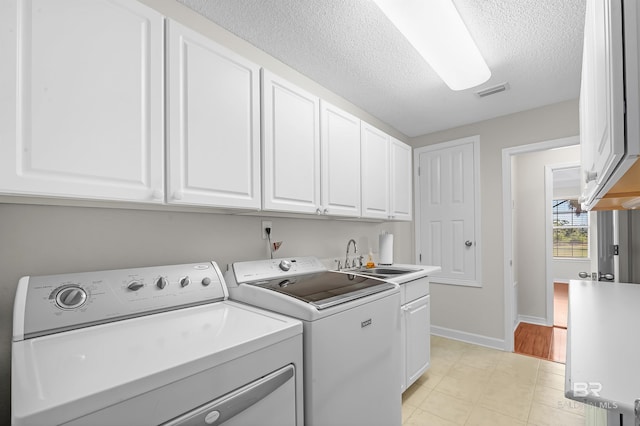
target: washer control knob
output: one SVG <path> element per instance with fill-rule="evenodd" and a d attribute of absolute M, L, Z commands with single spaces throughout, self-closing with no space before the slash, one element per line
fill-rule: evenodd
<path fill-rule="evenodd" d="M 86 301 L 87 297 L 87 293 L 81 287 L 72 286 L 61 289 L 56 296 L 56 302 L 59 307 L 63 309 L 74 309 L 83 305 Z"/>
<path fill-rule="evenodd" d="M 144 286 L 141 282 L 137 281 L 133 280 L 135 281 L 131 281 L 127 286 L 128 289 L 132 291 L 137 291 L 143 287 Z"/>
<path fill-rule="evenodd" d="M 166 278 L 165 277 L 161 277 L 157 279 L 156 284 L 157 288 L 162 289 L 164 289 L 168 284 L 168 282 Z"/>
<path fill-rule="evenodd" d="M 201 282 L 201 283 L 203 286 L 207 286 L 211 284 L 211 278 L 209 277 L 204 277 Z"/>
<path fill-rule="evenodd" d="M 181 287 L 185 287 L 188 286 L 191 282 L 190 278 L 187 276 L 186 276 L 180 279 L 180 285 Z"/>
<path fill-rule="evenodd" d="M 292 264 L 290 261 L 286 260 L 282 260 L 279 265 L 279 268 L 283 271 L 288 271 L 291 269 L 292 265 Z"/>

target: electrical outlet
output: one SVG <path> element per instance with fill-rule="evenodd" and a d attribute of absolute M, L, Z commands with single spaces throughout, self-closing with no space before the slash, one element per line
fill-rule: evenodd
<path fill-rule="evenodd" d="M 261 232 L 262 238 L 263 240 L 268 238 L 266 231 L 266 228 L 271 228 L 271 232 L 273 233 L 273 230 L 272 221 L 262 221 L 261 224 Z"/>

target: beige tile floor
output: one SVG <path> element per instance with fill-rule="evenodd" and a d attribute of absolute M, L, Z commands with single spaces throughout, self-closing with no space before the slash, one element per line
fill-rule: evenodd
<path fill-rule="evenodd" d="M 580 403 L 564 398 L 564 365 L 531 357 L 487 348 L 440 337 L 431 336 L 431 368 L 403 393 L 403 426 L 452 426 L 457 425 L 474 426 L 479 425 L 502 426 L 562 426 L 585 425 L 584 408 Z"/>

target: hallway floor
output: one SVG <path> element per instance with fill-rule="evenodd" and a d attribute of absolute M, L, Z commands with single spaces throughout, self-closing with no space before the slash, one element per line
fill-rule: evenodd
<path fill-rule="evenodd" d="M 514 334 L 514 351 L 520 354 L 532 356 L 565 364 L 566 358 L 567 324 L 568 308 L 568 284 L 564 283 L 554 283 L 554 326 L 550 327 L 524 323 L 519 324 Z"/>
<path fill-rule="evenodd" d="M 564 398 L 564 364 L 483 347 L 436 336 L 431 336 L 431 368 L 403 394 L 403 426 L 452 426 L 456 425 L 473 426 L 503 426 L 584 425 L 584 405 Z"/>

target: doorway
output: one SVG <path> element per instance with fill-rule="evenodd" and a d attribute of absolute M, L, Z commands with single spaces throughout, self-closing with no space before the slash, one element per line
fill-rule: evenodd
<path fill-rule="evenodd" d="M 568 280 L 576 277 L 588 259 L 588 214 L 582 211 L 578 199 L 581 191 L 580 182 L 580 167 L 577 161 L 580 155 L 579 147 L 564 147 L 563 150 L 548 150 L 518 155 L 514 162 L 514 185 L 513 190 L 515 231 L 513 236 L 516 258 L 523 258 L 533 263 L 532 267 L 523 266 L 525 276 L 515 274 L 521 284 L 523 294 L 517 301 L 520 313 L 517 327 L 514 333 L 514 352 L 562 363 L 566 357 L 568 294 Z M 550 164 L 560 160 L 574 160 L 570 163 Z M 535 181 L 538 176 L 543 176 L 543 182 Z"/>
<path fill-rule="evenodd" d="M 579 144 L 579 138 L 575 136 L 527 145 L 504 149 L 502 154 L 503 194 L 504 276 L 504 303 L 505 311 L 504 320 L 505 350 L 513 353 L 515 338 L 514 332 L 520 322 L 528 322 L 536 325 L 553 327 L 553 273 L 551 269 L 551 255 L 550 250 L 551 238 L 550 233 L 538 233 L 534 251 L 539 260 L 537 265 L 528 258 L 518 259 L 517 243 L 526 240 L 518 239 L 518 223 L 514 221 L 514 213 L 519 201 L 514 199 L 514 162 L 517 155 L 547 151 Z M 519 204 L 528 208 L 538 203 L 538 209 L 546 210 L 542 205 L 544 197 L 528 197 L 524 195 Z M 522 300 L 535 303 L 535 307 L 520 306 Z M 532 275 L 539 276 L 535 284 L 528 283 Z M 544 222 L 543 212 L 535 216 Z M 529 180 L 543 182 L 543 177 Z M 527 294 L 538 285 L 531 297 Z M 538 238 L 544 239 L 541 243 Z M 526 311 L 531 307 L 531 312 Z"/>

